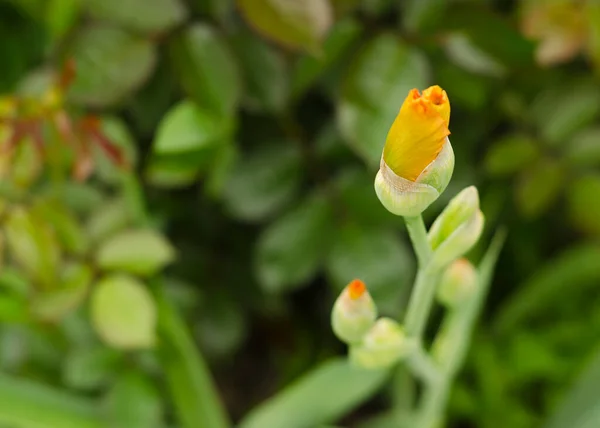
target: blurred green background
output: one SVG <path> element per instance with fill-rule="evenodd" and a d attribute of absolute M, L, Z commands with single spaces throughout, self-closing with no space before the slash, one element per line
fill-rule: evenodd
<path fill-rule="evenodd" d="M 438 84 L 448 92 L 452 108 L 450 127 L 457 165 L 449 189 L 425 214 L 428 225 L 451 197 L 471 183 L 478 186 L 487 227 L 480 245 L 469 256 L 477 261 L 495 229 L 505 225 L 509 232 L 482 319 L 477 327 L 466 365 L 452 391 L 447 427 L 503 427 L 589 428 L 600 427 L 600 3 L 592 0 L 302 0 L 0 0 L 0 144 L 2 266 L 0 275 L 0 426 L 4 428 L 171 427 L 220 428 L 220 422 L 205 422 L 217 406 L 204 383 L 204 357 L 231 423 L 250 427 L 249 412 L 328 359 L 345 356 L 345 347 L 334 338 L 329 323 L 331 304 L 345 284 L 355 277 L 365 281 L 384 315 L 400 316 L 417 266 L 402 222 L 380 206 L 372 187 L 385 136 L 408 90 Z M 333 373 L 327 382 L 286 409 L 287 422 L 260 428 L 309 427 L 312 419 L 349 427 L 395 427 L 384 416 L 407 400 L 387 380 L 337 379 Z M 339 401 L 318 420 L 321 406 Z"/>

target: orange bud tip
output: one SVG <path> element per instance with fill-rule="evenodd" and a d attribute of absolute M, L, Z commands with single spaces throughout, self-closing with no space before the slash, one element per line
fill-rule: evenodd
<path fill-rule="evenodd" d="M 354 279 L 348 286 L 348 289 L 349 295 L 352 300 L 355 300 L 359 298 L 366 292 L 366 288 L 365 283 L 358 279 Z"/>

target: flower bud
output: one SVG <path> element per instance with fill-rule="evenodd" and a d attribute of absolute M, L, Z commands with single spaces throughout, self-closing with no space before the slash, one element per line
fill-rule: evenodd
<path fill-rule="evenodd" d="M 448 308 L 455 308 L 467 301 L 474 293 L 477 287 L 477 274 L 475 269 L 471 263 L 465 258 L 460 258 L 452 263 L 445 271 L 440 281 L 437 291 L 437 297 L 440 302 Z"/>
<path fill-rule="evenodd" d="M 404 216 L 417 216 L 441 195 L 449 183 L 454 167 L 454 154 L 448 137 L 449 131 L 450 104 L 446 93 L 438 86 L 433 86 L 420 93 L 415 89 L 410 91 L 401 108 L 388 134 L 380 163 L 380 169 L 375 180 L 375 189 L 379 199 L 386 209 L 394 214 Z"/>
<path fill-rule="evenodd" d="M 331 319 L 332 327 L 334 332 L 339 339 L 348 344 L 360 342 L 364 336 L 374 324 L 377 316 L 377 309 L 375 304 L 362 281 L 355 279 L 346 286 L 336 301 L 333 308 Z"/>
<path fill-rule="evenodd" d="M 484 217 L 479 207 L 479 199 L 477 190 L 473 185 L 462 191 L 451 200 L 448 205 L 433 223 L 428 234 L 428 240 L 434 252 L 432 263 L 436 266 L 441 268 L 463 255 L 472 248 L 479 238 L 483 229 Z"/>
<path fill-rule="evenodd" d="M 378 320 L 363 338 L 362 342 L 350 348 L 350 358 L 353 363 L 358 366 L 370 369 L 388 368 L 397 362 L 408 354 L 410 350 L 410 342 L 406 337 L 402 327 L 395 321 L 389 318 L 383 317 Z"/>

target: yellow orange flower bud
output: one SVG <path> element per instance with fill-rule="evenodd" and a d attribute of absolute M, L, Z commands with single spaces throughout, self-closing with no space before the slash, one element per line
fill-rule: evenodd
<path fill-rule="evenodd" d="M 452 175 L 454 164 L 454 155 L 448 137 L 449 133 L 450 105 L 446 92 L 438 86 L 433 86 L 420 93 L 415 89 L 410 91 L 388 133 L 383 151 L 380 167 L 375 184 L 376 192 L 383 205 L 391 212 L 398 215 L 409 216 L 418 215 L 438 197 L 446 187 Z"/>
<path fill-rule="evenodd" d="M 336 301 L 333 308 L 331 320 L 333 331 L 339 339 L 349 344 L 359 342 L 375 322 L 377 315 L 377 309 L 365 285 L 361 280 L 355 279 L 346 286 Z"/>

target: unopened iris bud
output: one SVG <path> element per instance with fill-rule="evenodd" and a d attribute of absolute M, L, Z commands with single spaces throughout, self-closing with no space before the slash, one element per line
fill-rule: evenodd
<path fill-rule="evenodd" d="M 387 136 L 380 164 L 380 168 L 375 180 L 375 189 L 378 197 L 386 209 L 394 214 L 404 216 L 416 216 L 420 214 L 441 195 L 449 183 L 454 167 L 454 154 L 448 137 L 449 132 L 450 105 L 446 92 L 438 86 L 432 86 L 419 94 L 418 90 L 412 89 L 405 100 Z"/>
<path fill-rule="evenodd" d="M 333 308 L 331 320 L 333 331 L 339 339 L 348 344 L 360 342 L 364 336 L 374 324 L 377 316 L 377 309 L 375 304 L 362 281 L 355 279 L 346 286 L 336 301 Z"/>
<path fill-rule="evenodd" d="M 428 236 L 429 242 L 434 252 L 432 263 L 439 267 L 445 266 L 454 260 L 460 257 L 473 247 L 479 238 L 483 229 L 484 217 L 479 207 L 479 199 L 477 190 L 473 185 L 462 191 L 451 200 L 447 206 L 434 222 L 431 227 Z"/>
<path fill-rule="evenodd" d="M 410 352 L 410 341 L 406 337 L 403 328 L 395 321 L 389 318 L 383 317 L 378 320 L 364 337 L 360 344 L 354 345 L 350 348 L 350 359 L 355 365 L 370 369 L 374 369 L 387 368 L 398 362 Z"/>
<path fill-rule="evenodd" d="M 437 297 L 440 303 L 449 308 L 456 308 L 468 301 L 475 292 L 477 287 L 477 273 L 473 265 L 466 258 L 460 258 L 451 263 L 442 276 L 437 291 Z"/>

